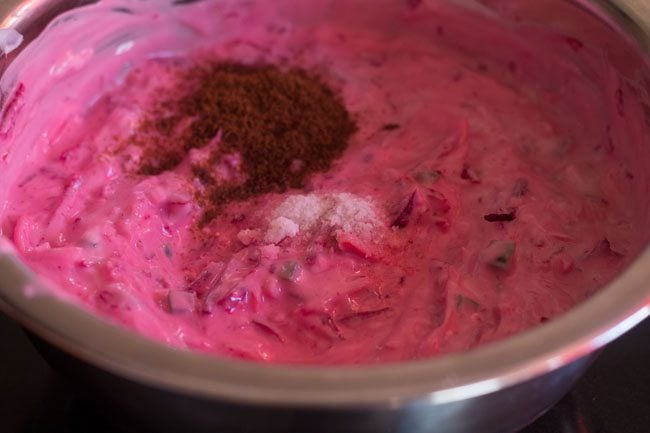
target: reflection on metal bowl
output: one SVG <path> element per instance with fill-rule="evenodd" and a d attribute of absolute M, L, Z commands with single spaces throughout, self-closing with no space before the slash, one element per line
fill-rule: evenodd
<path fill-rule="evenodd" d="M 594 297 L 566 315 L 532 331 L 465 353 L 403 364 L 346 368 L 269 366 L 214 358 L 172 349 L 114 327 L 73 306 L 47 296 L 26 297 L 23 289 L 37 280 L 12 254 L 0 251 L 0 308 L 33 333 L 35 344 L 55 368 L 106 397 L 116 409 L 159 431 L 178 431 L 182 428 L 197 432 L 228 431 L 386 432 L 505 433 L 516 431 L 544 412 L 569 390 L 601 347 L 630 328 L 650 313 L 650 250 L 641 253 L 625 272 Z M 529 3 L 512 0 L 486 0 L 479 3 L 504 19 L 544 23 L 579 35 L 587 28 L 584 39 L 603 50 L 615 70 L 624 77 L 638 77 L 647 91 L 650 69 L 646 55 L 650 40 L 644 31 L 612 3 L 605 1 L 581 1 L 547 0 Z M 22 2 L 4 18 L 3 26 L 16 28 L 30 41 L 59 13 L 86 2 L 70 0 L 35 0 Z M 15 57 L 14 53 L 0 60 L 0 74 Z M 636 102 L 650 113 L 641 94 Z M 648 132 L 650 123 L 640 126 Z M 639 146 L 638 153 L 650 152 Z"/>

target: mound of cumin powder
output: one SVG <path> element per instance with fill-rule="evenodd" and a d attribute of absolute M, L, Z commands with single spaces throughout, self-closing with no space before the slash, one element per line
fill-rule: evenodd
<path fill-rule="evenodd" d="M 356 131 L 356 126 L 340 98 L 318 78 L 300 69 L 282 70 L 274 65 L 247 65 L 217 62 L 204 64 L 187 69 L 178 75 L 180 87 L 193 89 L 179 96 L 173 95 L 160 99 L 142 124 L 136 136 L 136 143 L 144 148 L 139 174 L 156 175 L 175 168 L 184 160 L 191 149 L 200 148 L 217 141 L 207 159 L 192 166 L 193 173 L 205 187 L 199 198 L 204 210 L 203 223 L 213 219 L 229 202 L 245 200 L 268 192 L 283 192 L 290 188 L 302 188 L 309 174 L 327 170 L 335 159 L 342 155 L 352 134 Z M 243 182 L 225 182 L 215 176 L 213 167 L 229 155 L 240 155 Z"/>

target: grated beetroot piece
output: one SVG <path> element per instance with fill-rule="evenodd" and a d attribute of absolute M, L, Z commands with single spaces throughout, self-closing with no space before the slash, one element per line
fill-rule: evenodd
<path fill-rule="evenodd" d="M 23 97 L 25 93 L 25 86 L 22 82 L 17 85 L 16 90 L 8 101 L 3 105 L 5 107 L 0 116 L 0 138 L 6 138 L 10 135 L 15 123 L 15 119 L 18 113 L 22 109 L 23 103 Z"/>
<path fill-rule="evenodd" d="M 191 200 L 188 196 L 187 198 L 175 198 L 162 203 L 161 207 L 162 215 L 167 219 L 173 222 L 178 222 L 183 220 L 191 215 L 193 208 Z"/>
<path fill-rule="evenodd" d="M 615 148 L 614 138 L 613 138 L 611 129 L 611 125 L 608 125 L 607 130 L 607 140 L 605 145 L 605 149 L 608 154 L 612 154 L 614 152 Z"/>
<path fill-rule="evenodd" d="M 584 44 L 578 39 L 574 37 L 570 36 L 564 36 L 564 41 L 573 51 L 577 52 L 581 50 L 584 46 Z"/>
<path fill-rule="evenodd" d="M 119 298 L 116 293 L 108 290 L 101 290 L 96 296 L 96 300 L 101 306 L 105 308 L 114 310 L 119 308 L 120 304 Z"/>
<path fill-rule="evenodd" d="M 438 229 L 444 232 L 448 231 L 451 226 L 451 222 L 447 219 L 442 217 L 435 216 L 437 217 L 434 217 L 434 223 Z"/>
<path fill-rule="evenodd" d="M 377 260 L 376 252 L 365 243 L 353 235 L 343 232 L 338 232 L 336 236 L 337 245 L 341 251 L 347 252 L 369 260 Z"/>
<path fill-rule="evenodd" d="M 218 289 L 214 289 L 205 296 L 202 300 L 202 313 L 208 315 L 213 313 L 218 304 L 218 303 L 223 296 L 222 292 Z"/>
<path fill-rule="evenodd" d="M 298 327 L 300 331 L 300 338 L 305 339 L 318 346 L 329 347 L 333 341 L 343 339 L 339 329 L 333 322 L 331 315 L 324 312 L 301 307 L 297 312 L 296 318 Z"/>
<path fill-rule="evenodd" d="M 405 228 L 408 224 L 412 213 L 414 208 L 415 198 L 416 192 L 413 192 L 410 197 L 406 204 L 391 225 L 392 227 L 401 228 Z"/>
<path fill-rule="evenodd" d="M 221 262 L 211 262 L 185 289 L 185 291 L 193 292 L 199 294 L 205 293 L 215 288 L 220 281 L 226 266 Z"/>
<path fill-rule="evenodd" d="M 512 221 L 516 219 L 516 209 L 514 208 L 505 210 L 501 210 L 497 212 L 484 215 L 484 219 L 489 222 L 508 222 Z"/>
<path fill-rule="evenodd" d="M 619 87 L 616 91 L 616 104 L 617 112 L 621 117 L 625 117 L 625 112 L 624 108 L 625 104 L 624 97 L 623 89 Z"/>
<path fill-rule="evenodd" d="M 612 248 L 610 241 L 606 238 L 603 238 L 594 248 L 591 253 L 591 255 L 599 256 L 604 257 L 610 256 L 611 257 L 624 257 L 624 254 L 622 252 L 616 251 Z"/>
<path fill-rule="evenodd" d="M 512 194 L 513 197 L 522 197 L 528 194 L 529 190 L 529 183 L 527 179 L 523 178 L 518 178 L 515 182 L 513 187 Z"/>
<path fill-rule="evenodd" d="M 438 216 L 443 215 L 448 213 L 451 208 L 451 206 L 448 200 L 445 195 L 440 192 L 436 190 L 431 189 L 427 189 L 426 193 L 429 205 L 434 215 Z"/>
<path fill-rule="evenodd" d="M 376 310 L 360 311 L 352 313 L 338 319 L 338 322 L 344 325 L 351 325 L 385 314 L 393 310 L 389 307 L 384 307 Z"/>
<path fill-rule="evenodd" d="M 270 326 L 258 320 L 253 320 L 251 323 L 259 330 L 266 334 L 275 338 L 282 343 L 286 342 L 285 341 L 283 337 L 275 330 Z"/>
<path fill-rule="evenodd" d="M 472 183 L 477 184 L 481 183 L 481 180 L 479 174 L 472 168 L 468 165 L 466 164 L 463 168 L 460 176 L 462 179 L 470 181 Z"/>
<path fill-rule="evenodd" d="M 251 248 L 246 254 L 246 258 L 245 256 L 246 263 L 254 267 L 258 266 L 261 263 L 262 259 L 262 254 L 260 249 L 258 248 Z"/>

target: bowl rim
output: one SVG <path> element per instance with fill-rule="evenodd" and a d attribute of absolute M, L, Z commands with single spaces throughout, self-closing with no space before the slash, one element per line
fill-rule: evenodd
<path fill-rule="evenodd" d="M 549 323 L 464 353 L 446 355 L 429 359 L 391 364 L 333 367 L 272 365 L 218 358 L 200 353 L 171 348 L 109 323 L 68 302 L 43 294 L 46 283 L 40 280 L 18 258 L 11 244 L 0 237 L 0 309 L 37 335 L 66 352 L 91 364 L 123 377 L 152 386 L 199 397 L 251 404 L 299 407 L 375 406 L 398 407 L 425 396 L 431 404 L 444 404 L 488 394 L 532 379 L 571 363 L 595 351 L 634 326 L 650 314 L 650 247 L 646 248 L 623 273 L 590 299 Z M 650 51 L 650 38 L 636 22 L 619 7 L 606 0 L 575 0 L 577 4 L 615 28 L 622 37 L 629 35 L 645 58 Z M 14 20 L 12 26 L 18 25 L 21 20 Z"/>

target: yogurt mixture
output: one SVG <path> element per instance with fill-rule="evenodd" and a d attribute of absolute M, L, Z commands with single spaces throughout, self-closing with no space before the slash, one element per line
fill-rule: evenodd
<path fill-rule="evenodd" d="M 22 54 L 2 80 L 6 89 L 0 134 L 0 169 L 9 189 L 0 199 L 1 235 L 10 238 L 23 262 L 51 283 L 57 293 L 116 323 L 170 345 L 230 357 L 278 363 L 353 364 L 403 361 L 468 350 L 528 329 L 555 318 L 596 292 L 625 266 L 641 247 L 633 232 L 637 219 L 627 193 L 636 174 L 617 157 L 617 143 L 607 116 L 624 116 L 626 89 L 597 89 L 568 58 L 588 49 L 578 39 L 560 34 L 524 40 L 493 24 L 485 24 L 485 35 L 470 37 L 467 28 L 485 19 L 467 12 L 448 15 L 443 3 L 392 2 L 391 18 L 368 16 L 369 23 L 354 24 L 345 2 L 313 2 L 309 11 L 290 3 L 270 7 L 266 2 L 204 2 L 173 7 L 162 3 L 107 1 L 64 16 Z M 228 203 L 207 221 L 205 204 L 199 198 L 206 185 L 189 167 L 207 150 L 196 148 L 169 170 L 147 175 L 137 171 L 144 153 L 133 141 L 163 89 L 179 88 L 177 67 L 207 60 L 302 69 L 316 75 L 339 95 L 357 126 L 342 156 L 327 170 L 311 175 L 302 187 Z M 225 180 L 242 175 L 240 154 L 211 165 L 212 175 Z M 607 112 L 610 100 L 619 111 Z"/>

